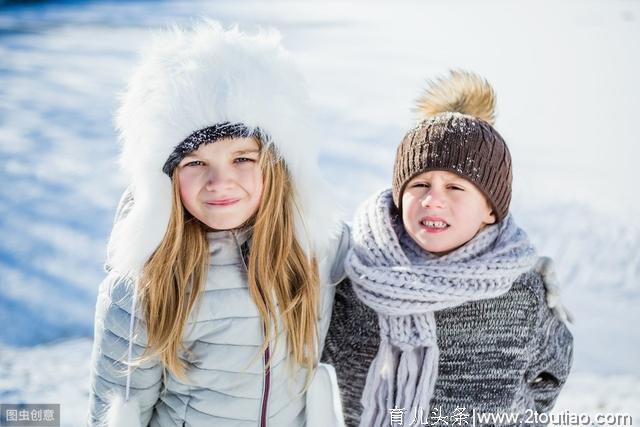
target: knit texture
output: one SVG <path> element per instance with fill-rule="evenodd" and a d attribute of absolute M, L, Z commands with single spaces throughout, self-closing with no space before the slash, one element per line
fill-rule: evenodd
<path fill-rule="evenodd" d="M 412 178 L 427 171 L 440 170 L 456 173 L 473 183 L 485 195 L 492 206 L 497 222 L 505 218 L 510 206 L 512 178 L 511 156 L 504 140 L 491 124 L 472 116 L 454 112 L 446 112 L 422 121 L 407 133 L 398 147 L 395 160 L 392 185 L 394 203 L 401 210 L 402 195 L 407 184 Z"/>
<path fill-rule="evenodd" d="M 250 128 L 241 123 L 235 123 L 223 122 L 196 131 L 191 134 L 176 146 L 166 161 L 162 170 L 171 178 L 175 169 L 182 159 L 191 153 L 197 150 L 201 145 L 211 143 L 225 139 L 254 137 L 258 139 L 264 144 L 268 143 L 270 138 L 258 128 Z"/>
<path fill-rule="evenodd" d="M 378 313 L 381 339 L 378 353 L 370 368 L 362 399 L 365 409 L 362 418 L 362 425 L 385 425 L 391 422 L 388 409 L 393 407 L 428 408 L 437 376 L 439 352 L 436 340 L 435 310 L 457 306 L 467 301 L 497 297 L 507 292 L 516 278 L 533 267 L 536 260 L 535 252 L 526 235 L 509 216 L 500 224 L 487 227 L 464 246 L 444 256 L 435 256 L 423 250 L 407 235 L 398 217 L 392 214 L 393 206 L 391 190 L 384 190 L 365 202 L 358 211 L 354 226 L 354 246 L 348 254 L 345 266 L 359 299 Z"/>
<path fill-rule="evenodd" d="M 572 336 L 566 325 L 547 307 L 545 286 L 539 273 L 532 270 L 520 276 L 507 293 L 495 298 L 469 302 L 456 307 L 435 312 L 437 343 L 440 350 L 438 374 L 430 407 L 424 408 L 423 415 L 433 426 L 434 414 L 451 417 L 459 407 L 469 416 L 473 411 L 498 413 L 503 412 L 524 414 L 526 410 L 550 413 L 568 377 L 572 362 Z M 358 427 L 363 409 L 361 399 L 369 367 L 377 352 L 380 342 L 378 315 L 358 299 L 348 279 L 337 286 L 331 320 L 321 360 L 333 365 L 336 369 L 347 427 Z M 411 423 L 414 415 L 408 407 L 403 419 Z M 468 425 L 472 425 L 471 418 L 467 418 Z M 454 423 L 448 417 L 449 426 Z"/>

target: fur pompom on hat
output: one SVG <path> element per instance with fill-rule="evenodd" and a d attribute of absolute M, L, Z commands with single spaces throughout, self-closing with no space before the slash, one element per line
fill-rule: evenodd
<path fill-rule="evenodd" d="M 235 28 L 225 29 L 217 22 L 205 20 L 187 29 L 175 27 L 156 34 L 129 82 L 117 113 L 116 122 L 122 147 L 120 164 L 128 180 L 134 203 L 127 215 L 114 226 L 109 242 L 107 264 L 121 274 L 133 277 L 140 275 L 146 262 L 161 242 L 167 230 L 172 206 L 172 186 L 169 172 L 179 144 L 199 131 L 226 123 L 241 123 L 249 133 L 258 130 L 269 136 L 267 143 L 273 145 L 277 154 L 285 161 L 294 189 L 296 238 L 308 255 L 316 255 L 320 259 L 331 238 L 340 233 L 340 224 L 317 166 L 317 133 L 311 125 L 308 98 L 304 81 L 288 53 L 281 45 L 279 33 L 272 30 L 249 35 Z"/>
<path fill-rule="evenodd" d="M 394 204 L 401 210 L 402 195 L 408 182 L 417 175 L 432 170 L 441 170 L 453 172 L 472 182 L 484 194 L 491 205 L 497 222 L 505 218 L 508 211 L 511 198 L 512 170 L 510 153 L 504 140 L 494 128 L 496 100 L 494 90 L 486 80 L 473 73 L 455 70 L 450 72 L 449 76 L 429 82 L 424 94 L 418 99 L 416 110 L 421 121 L 405 135 L 397 150 L 393 178 L 392 188 Z"/>

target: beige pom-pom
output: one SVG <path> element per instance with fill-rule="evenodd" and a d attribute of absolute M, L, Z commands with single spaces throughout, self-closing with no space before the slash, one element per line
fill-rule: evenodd
<path fill-rule="evenodd" d="M 416 110 L 420 120 L 428 119 L 440 113 L 449 112 L 456 112 L 476 117 L 493 125 L 495 121 L 495 111 L 496 97 L 493 89 L 487 80 L 478 75 L 471 72 L 460 70 L 451 70 L 449 76 L 439 78 L 434 81 L 429 81 L 424 93 L 417 101 Z"/>

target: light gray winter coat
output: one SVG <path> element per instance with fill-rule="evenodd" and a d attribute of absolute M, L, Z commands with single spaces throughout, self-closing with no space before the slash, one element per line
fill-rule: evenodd
<path fill-rule="evenodd" d="M 307 371 L 298 368 L 292 376 L 285 355 L 286 341 L 281 335 L 275 350 L 272 342 L 269 348 L 272 366 L 267 376 L 264 367 L 265 355 L 261 351 L 263 328 L 259 313 L 249 294 L 246 277 L 246 266 L 242 254 L 248 248 L 248 233 L 223 231 L 208 233 L 211 258 L 205 290 L 189 319 L 184 334 L 183 344 L 188 351 L 179 356 L 188 364 L 188 384 L 179 380 L 170 373 L 163 380 L 163 367 L 157 359 L 133 371 L 131 378 L 131 395 L 142 405 L 142 425 L 160 426 L 259 426 L 263 417 L 267 426 L 305 426 L 305 396 L 301 393 Z M 96 309 L 94 343 L 91 366 L 89 426 L 99 425 L 111 392 L 117 391 L 122 394 L 126 383 L 125 364 L 127 357 L 132 288 L 114 272 L 110 272 L 100 286 Z M 334 241 L 328 253 L 320 263 L 321 291 L 321 307 L 319 313 L 320 350 L 328 328 L 336 284 L 344 278 L 343 260 L 348 248 L 349 232 L 345 226 L 341 236 Z M 137 308 L 136 315 L 139 327 L 134 338 L 134 357 L 142 355 L 146 341 L 141 312 Z"/>
<path fill-rule="evenodd" d="M 321 145 L 303 77 L 275 31 L 261 31 L 254 35 L 205 19 L 187 28 L 176 26 L 156 34 L 144 50 L 141 60 L 129 80 L 116 115 L 116 121 L 121 148 L 119 162 L 135 201 L 113 226 L 107 250 L 110 273 L 101 285 L 97 306 L 91 379 L 89 424 L 96 425 L 112 393 L 125 394 L 127 378 L 124 374 L 129 341 L 135 341 L 134 358 L 143 352 L 146 341 L 142 320 L 138 318 L 139 334 L 129 334 L 132 289 L 121 277 L 139 277 L 146 263 L 163 239 L 170 222 L 173 203 L 173 181 L 163 168 L 178 146 L 196 132 L 222 123 L 237 124 L 260 133 L 263 148 L 271 148 L 284 163 L 292 186 L 291 195 L 295 208 L 291 211 L 293 230 L 302 250 L 320 261 L 322 309 L 320 313 L 320 338 L 324 338 L 333 297 L 332 283 L 338 282 L 343 274 L 341 266 L 348 238 L 340 239 L 341 225 L 333 199 L 318 167 L 318 150 Z M 171 375 L 163 376 L 163 367 L 155 360 L 132 372 L 130 385 L 134 401 L 112 406 L 127 422 L 129 413 L 136 413 L 138 400 L 142 405 L 142 423 L 154 426 L 255 426 L 266 420 L 270 426 L 304 425 L 305 401 L 295 393 L 301 390 L 304 371 L 288 376 L 283 363 L 285 340 L 280 338 L 278 348 L 268 347 L 273 367 L 268 376 L 264 376 L 262 347 L 262 324 L 248 292 L 241 248 L 248 236 L 226 233 L 209 235 L 211 263 L 205 290 L 188 321 L 183 339 L 187 352 L 178 355 L 188 364 L 188 382 L 183 384 Z"/>

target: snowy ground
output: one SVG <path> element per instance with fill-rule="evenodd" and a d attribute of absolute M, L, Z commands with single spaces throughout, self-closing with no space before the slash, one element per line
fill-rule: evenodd
<path fill-rule="evenodd" d="M 47 2 L 22 6 L 0 6 L 0 302 L 0 402 L 62 403 L 63 426 L 79 426 L 84 418 L 94 302 L 111 218 L 124 184 L 116 168 L 117 149 L 111 115 L 148 29 L 205 15 L 252 30 L 260 24 L 279 27 L 307 77 L 326 140 L 321 164 L 348 216 L 370 192 L 389 184 L 395 146 L 413 119 L 410 108 L 426 78 L 456 67 L 470 68 L 486 76 L 498 91 L 498 127 L 512 150 L 515 172 L 513 212 L 542 252 L 556 259 L 567 305 L 576 316 L 574 369 L 556 411 L 629 413 L 640 421 L 640 313 L 640 202 L 636 188 L 635 160 L 640 154 L 635 117 L 640 108 L 640 60 L 633 47 L 640 38 L 640 3 L 635 1 L 529 2 L 490 1 L 480 4 L 460 0 L 449 2 L 230 2 L 175 1 Z"/>

